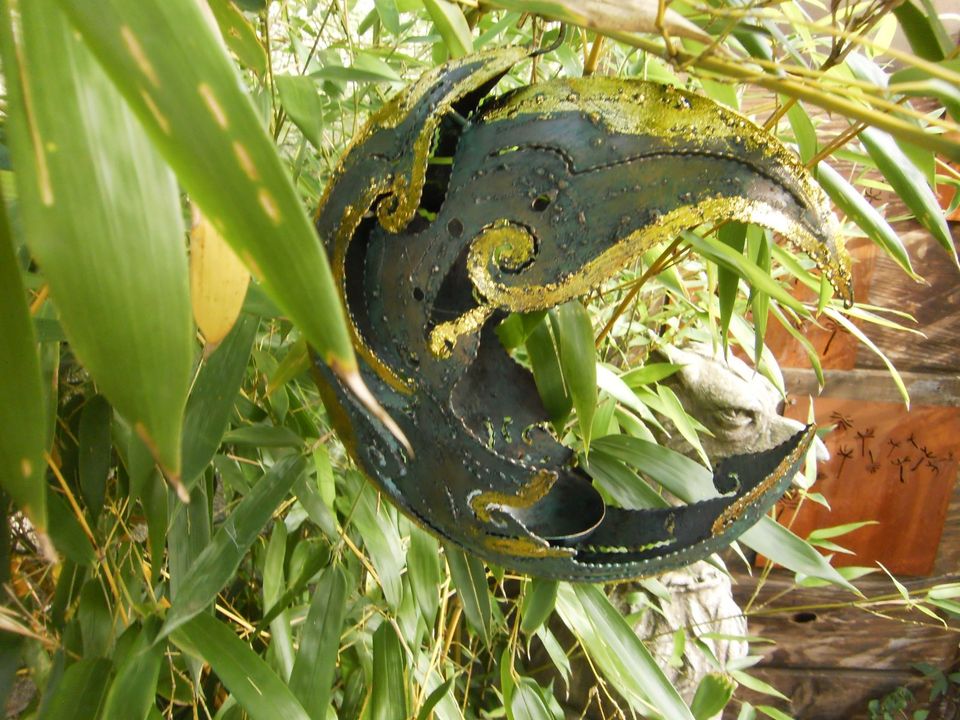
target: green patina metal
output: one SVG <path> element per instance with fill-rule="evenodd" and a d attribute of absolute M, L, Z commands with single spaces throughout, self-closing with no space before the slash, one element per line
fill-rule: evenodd
<path fill-rule="evenodd" d="M 845 301 L 851 299 L 849 263 L 822 193 L 788 150 L 740 115 L 693 94 L 647 82 L 606 78 L 555 80 L 487 97 L 501 77 L 530 52 L 514 48 L 461 58 L 429 72 L 374 115 L 346 153 L 323 198 L 316 220 L 350 319 L 365 381 L 411 442 L 412 457 L 319 361 L 315 375 L 333 422 L 357 463 L 402 511 L 435 534 L 489 560 L 524 573 L 562 579 L 600 581 L 647 575 L 698 560 L 732 542 L 786 491 L 814 435 L 811 426 L 772 451 L 728 458 L 715 469 L 716 497 L 688 505 L 655 510 L 608 507 L 569 451 L 546 430 L 546 415 L 531 375 L 509 357 L 492 330 L 506 312 L 543 310 L 590 291 L 658 242 L 675 238 L 682 230 L 731 219 L 772 228 L 807 253 Z M 490 432 L 508 425 L 517 432 Z"/>

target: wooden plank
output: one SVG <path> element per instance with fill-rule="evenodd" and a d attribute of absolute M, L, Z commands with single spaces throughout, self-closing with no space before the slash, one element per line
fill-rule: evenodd
<path fill-rule="evenodd" d="M 868 295 L 869 302 L 878 306 L 892 308 L 911 314 L 917 321 L 916 327 L 927 336 L 923 338 L 875 326 L 863 326 L 866 332 L 887 355 L 899 370 L 925 372 L 952 372 L 960 368 L 960 275 L 950 259 L 925 230 L 918 230 L 913 223 L 898 223 L 895 227 L 914 261 L 915 269 L 929 284 L 918 285 L 905 276 L 888 257 L 877 256 L 873 270 Z M 856 359 L 856 367 L 883 368 L 883 362 L 866 348 L 861 348 Z M 952 230 L 955 243 L 960 239 L 960 225 L 953 223 Z"/>
<path fill-rule="evenodd" d="M 798 669 L 765 667 L 752 669 L 751 673 L 780 690 L 791 702 L 787 702 L 741 688 L 737 692 L 736 698 L 757 705 L 772 705 L 800 720 L 865 720 L 870 717 L 867 707 L 870 700 L 882 696 L 900 686 L 906 686 L 922 697 L 927 697 L 923 690 L 924 683 L 915 673 L 900 671 L 845 670 L 813 668 Z M 724 720 L 734 720 L 740 707 L 734 702 L 723 714 Z"/>
<path fill-rule="evenodd" d="M 960 628 L 947 629 L 930 618 L 901 604 L 898 592 L 886 576 L 861 579 L 857 584 L 868 600 L 860 600 L 847 591 L 834 588 L 795 588 L 791 579 L 781 576 L 764 584 L 753 604 L 749 605 L 756 586 L 754 578 L 739 577 L 734 589 L 735 600 L 746 610 L 750 635 L 776 640 L 776 645 L 757 643 L 751 646 L 751 653 L 762 655 L 762 666 L 789 668 L 859 669 L 909 671 L 914 663 L 927 662 L 945 669 L 953 662 L 960 634 Z M 925 590 L 933 582 L 916 580 L 907 583 L 911 590 Z M 956 581 L 957 577 L 938 578 L 938 582 Z"/>
<path fill-rule="evenodd" d="M 898 404 L 902 402 L 902 398 L 887 369 L 854 369 L 850 370 L 828 370 L 824 372 L 825 386 L 822 392 L 830 397 L 857 400 L 868 400 Z M 960 376 L 952 374 L 901 372 L 901 376 L 914 405 L 929 405 L 960 406 Z M 796 397 L 817 396 L 821 394 L 815 373 L 809 369 L 784 368 L 783 373 L 788 394 Z"/>

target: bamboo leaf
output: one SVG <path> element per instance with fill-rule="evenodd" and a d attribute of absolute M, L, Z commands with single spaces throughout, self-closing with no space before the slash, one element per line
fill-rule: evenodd
<path fill-rule="evenodd" d="M 930 15 L 922 9 L 918 8 L 912 0 L 906 0 L 892 9 L 913 51 L 920 57 L 930 61 L 939 61 L 944 59 L 945 53 L 950 52 L 953 46 L 949 42 L 945 47 L 941 43 L 941 34 L 936 27 L 940 22 L 936 14 Z"/>
<path fill-rule="evenodd" d="M 83 38 L 96 55 L 197 204 L 282 309 L 304 333 L 321 358 L 356 389 L 359 377 L 346 323 L 325 254 L 271 140 L 261 124 L 250 99 L 243 92 L 235 70 L 197 4 L 191 0 L 147 0 L 131 5 L 123 0 L 110 0 L 93 6 L 79 0 L 59 0 Z"/>
<path fill-rule="evenodd" d="M 0 484 L 41 533 L 47 530 L 47 511 L 44 452 L 46 441 L 46 416 L 38 353 L 24 289 L 12 243 L 5 202 L 0 191 L 0 337 L 4 338 L 0 345 L 0 426 L 4 429 L 0 436 Z"/>
<path fill-rule="evenodd" d="M 816 177 L 820 184 L 840 210 L 844 212 L 872 241 L 878 245 L 906 272 L 914 279 L 919 278 L 914 271 L 905 247 L 897 234 L 880 214 L 864 197 L 827 163 L 823 161 L 817 166 Z"/>
<path fill-rule="evenodd" d="M 809 316 L 802 303 L 791 295 L 766 272 L 755 263 L 717 239 L 709 237 L 701 237 L 686 231 L 684 237 L 694 249 L 708 258 L 736 273 L 747 281 L 753 289 L 764 292 L 774 299 L 804 316 Z"/>
<path fill-rule="evenodd" d="M 692 714 L 699 720 L 708 720 L 722 711 L 731 698 L 736 687 L 736 682 L 727 675 L 715 672 L 704 675 L 700 681 L 690 707 Z"/>
<path fill-rule="evenodd" d="M 198 213 L 195 218 L 195 224 L 190 233 L 190 274 L 191 300 L 194 318 L 206 342 L 204 353 L 208 356 L 228 334 L 236 322 L 244 302 L 250 279 L 250 273 L 234 252 L 208 220 Z"/>
<path fill-rule="evenodd" d="M 183 481 L 188 490 L 192 487 L 213 458 L 227 429 L 247 366 L 259 321 L 255 316 L 244 315 L 240 319 L 213 354 L 204 359 L 187 401 L 183 432 Z"/>
<path fill-rule="evenodd" d="M 528 635 L 535 633 L 546 621 L 553 612 L 555 606 L 558 587 L 558 581 L 536 578 L 531 578 L 527 585 L 521 605 L 521 631 Z"/>
<path fill-rule="evenodd" d="M 300 701 L 311 718 L 325 718 L 329 706 L 346 606 L 346 579 L 340 567 L 330 567 L 325 570 L 317 583 L 300 639 L 299 648 L 290 678 L 289 685 L 292 692 Z"/>
<path fill-rule="evenodd" d="M 273 513 L 305 469 L 305 460 L 299 456 L 288 456 L 275 464 L 230 514 L 208 545 L 192 564 L 181 582 L 180 590 L 167 614 L 160 636 L 166 636 L 206 608 L 235 573 L 243 557 Z"/>
<path fill-rule="evenodd" d="M 553 715 L 546 706 L 540 694 L 537 684 L 531 678 L 522 677 L 511 695 L 508 716 L 510 720 L 553 720 Z"/>
<path fill-rule="evenodd" d="M 444 552 L 449 567 L 452 583 L 460 598 L 464 613 L 470 626 L 482 636 L 484 642 L 488 644 L 491 636 L 492 612 L 485 570 L 482 562 L 472 555 L 468 555 L 454 545 L 444 544 Z"/>
<path fill-rule="evenodd" d="M 111 670 L 111 662 L 105 658 L 83 658 L 69 666 L 55 684 L 45 689 L 44 706 L 39 715 L 40 720 L 89 720 L 97 717 L 106 692 Z"/>
<path fill-rule="evenodd" d="M 856 588 L 848 581 L 818 552 L 808 543 L 772 519 L 765 516 L 758 523 L 741 535 L 739 541 L 778 564 L 795 572 L 825 580 L 831 583 L 845 588 L 853 592 L 857 592 Z"/>
<path fill-rule="evenodd" d="M 435 538 L 419 528 L 412 527 L 410 531 L 410 545 L 408 553 L 407 570 L 413 592 L 426 625 L 432 628 L 439 606 L 439 588 L 441 584 L 441 572 L 439 554 L 439 545 Z"/>
<path fill-rule="evenodd" d="M 113 410 L 102 395 L 95 395 L 86 404 L 81 413 L 79 429 L 79 470 L 80 486 L 85 503 L 93 518 L 97 517 L 103 505 L 108 474 L 110 470 L 112 456 L 111 425 Z"/>
<path fill-rule="evenodd" d="M 207 0 L 227 47 L 233 52 L 241 63 L 252 70 L 261 77 L 266 74 L 268 65 L 266 53 L 258 38 L 254 29 L 236 6 L 228 0 Z"/>
<path fill-rule="evenodd" d="M 586 470 L 602 489 L 608 493 L 619 506 L 630 509 L 666 507 L 669 503 L 644 480 L 613 456 L 596 447 Z"/>
<path fill-rule="evenodd" d="M 562 583 L 559 589 L 557 603 L 558 610 L 564 622 L 578 638 L 593 661 L 608 680 L 623 693 L 634 709 L 645 714 L 652 708 L 661 715 L 672 720 L 694 720 L 690 710 L 631 627 L 605 596 L 599 586 Z"/>
<path fill-rule="evenodd" d="M 960 265 L 949 228 L 935 196 L 922 173 L 908 158 L 889 135 L 874 128 L 867 128 L 858 136 L 886 179 L 923 226 L 928 230 L 947 252 L 955 264 Z"/>
<path fill-rule="evenodd" d="M 670 492 L 686 502 L 694 502 L 716 496 L 717 492 L 713 484 L 712 473 L 705 467 L 681 454 L 653 442 L 622 435 L 597 439 L 596 448 L 633 466 L 660 484 Z"/>
<path fill-rule="evenodd" d="M 553 426 L 563 426 L 573 406 L 571 397 L 564 384 L 558 354 L 551 333 L 550 323 L 544 317 L 528 333 L 525 344 L 538 392 Z"/>
<path fill-rule="evenodd" d="M 171 640 L 184 651 L 207 662 L 223 684 L 253 720 L 312 720 L 288 687 L 230 628 L 210 615 L 200 613 L 172 633 Z"/>
<path fill-rule="evenodd" d="M 556 310 L 556 322 L 559 350 L 559 356 L 564 382 L 576 411 L 585 453 L 589 452 L 592 424 L 597 404 L 597 385 L 596 356 L 591 319 L 587 310 L 577 299 L 563 304 Z"/>
<path fill-rule="evenodd" d="M 406 688 L 404 679 L 405 659 L 398 635 L 391 623 L 383 621 L 373 635 L 372 687 L 370 720 L 407 720 Z"/>
<path fill-rule="evenodd" d="M 153 643 L 159 624 L 159 619 L 153 616 L 138 630 L 132 646 L 124 659 L 118 666 L 116 676 L 111 683 L 102 713 L 103 718 L 125 718 L 131 720 L 145 720 L 156 699 L 156 689 L 161 663 L 164 658 L 165 643 Z"/>
<path fill-rule="evenodd" d="M 451 57 L 460 57 L 473 52 L 473 43 L 470 28 L 459 5 L 447 0 L 422 0 L 436 28 L 447 47 Z"/>
<path fill-rule="evenodd" d="M 355 470 L 350 473 L 360 482 L 356 483 L 360 493 L 352 519 L 359 531 L 371 561 L 376 569 L 385 598 L 392 608 L 398 609 L 401 605 L 403 589 L 401 575 L 404 564 L 403 546 L 395 523 L 387 514 L 386 506 L 380 500 L 369 484 Z"/>
<path fill-rule="evenodd" d="M 315 81 L 309 77 L 302 76 L 276 75 L 275 79 L 281 102 L 286 112 L 308 140 L 318 149 L 323 147 L 322 134 L 323 103 L 317 89 Z"/>
<path fill-rule="evenodd" d="M 180 475 L 181 426 L 192 360 L 190 311 L 178 192 L 174 179 L 118 93 L 70 28 L 55 3 L 28 3 L 16 14 L 4 3 L 2 44 L 11 106 L 8 127 L 28 245 L 47 279 L 71 347 L 108 399 L 145 440 L 169 478 L 176 483 Z"/>
<path fill-rule="evenodd" d="M 740 275 L 726 266 L 718 266 L 718 290 L 720 314 L 720 326 L 724 347 L 728 346 L 728 338 L 729 326 L 739 288 Z M 747 225 L 742 223 L 730 222 L 721 227 L 717 233 L 718 240 L 728 246 L 735 252 L 742 255 L 746 239 Z"/>

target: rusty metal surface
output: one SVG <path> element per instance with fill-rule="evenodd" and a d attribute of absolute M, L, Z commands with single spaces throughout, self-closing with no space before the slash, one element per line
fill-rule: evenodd
<path fill-rule="evenodd" d="M 821 192 L 784 147 L 742 117 L 693 94 L 646 82 L 597 78 L 546 82 L 485 99 L 492 86 L 528 52 L 514 48 L 462 58 L 432 70 L 374 115 L 346 153 L 321 202 L 316 221 L 348 312 L 366 383 L 409 438 L 415 454 L 411 457 L 320 362 L 315 363 L 318 384 L 334 425 L 359 466 L 399 508 L 433 533 L 493 562 L 532 575 L 595 581 L 646 575 L 697 560 L 728 544 L 768 509 L 785 490 L 813 436 L 810 427 L 769 452 L 731 457 L 715 469 L 716 497 L 685 506 L 647 511 L 608 507 L 570 451 L 551 436 L 532 376 L 511 359 L 492 330 L 507 312 L 545 309 L 586 293 L 655 244 L 699 225 L 729 219 L 760 224 L 782 233 L 811 256 L 842 297 L 850 299 L 849 264 Z"/>

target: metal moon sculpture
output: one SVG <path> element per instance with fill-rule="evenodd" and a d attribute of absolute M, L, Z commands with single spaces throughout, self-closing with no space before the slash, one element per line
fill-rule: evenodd
<path fill-rule="evenodd" d="M 533 378 L 506 353 L 493 330 L 507 312 L 544 310 L 586 293 L 657 243 L 703 224 L 735 219 L 774 229 L 809 255 L 843 299 L 850 299 L 849 265 L 822 193 L 788 150 L 740 115 L 694 94 L 648 82 L 599 77 L 548 81 L 488 97 L 495 84 L 530 51 L 511 48 L 460 58 L 430 71 L 375 113 L 348 149 L 327 188 L 316 217 L 348 315 L 366 383 L 409 440 L 412 454 L 318 361 L 314 371 L 333 424 L 360 468 L 404 513 L 436 535 L 490 561 L 530 575 L 596 582 L 648 575 L 700 559 L 732 542 L 785 492 L 814 435 L 810 426 L 769 451 L 726 458 L 715 470 L 716 497 L 679 507 L 633 510 L 609 506 L 576 462 L 574 453 L 551 436 Z"/>

